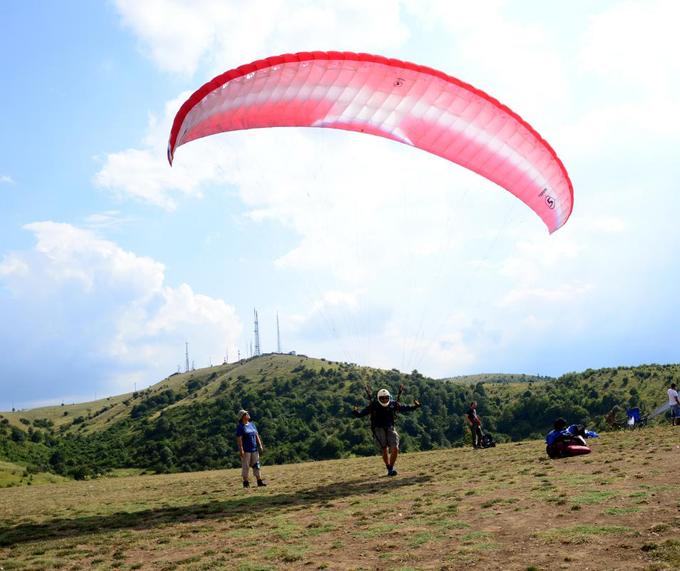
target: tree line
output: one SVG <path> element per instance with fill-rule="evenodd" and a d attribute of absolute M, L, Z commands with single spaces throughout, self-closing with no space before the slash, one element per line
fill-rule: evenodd
<path fill-rule="evenodd" d="M 370 384 L 374 390 L 385 387 L 395 396 L 400 385 L 406 386 L 401 400 L 407 404 L 417 399 L 423 404 L 419 410 L 397 417 L 403 452 L 463 446 L 470 439 L 463 416 L 471 401 L 476 400 L 485 429 L 501 442 L 543 437 L 558 416 L 600 431 L 606 428 L 603 417 L 614 407 L 645 406 L 649 409 L 659 403 L 654 400 L 672 380 L 680 380 L 680 365 L 658 365 L 570 373 L 555 380 L 465 385 L 426 378 L 415 370 L 411 374 L 361 368 L 348 364 L 330 365 L 317 369 L 300 365 L 285 377 L 238 378 L 213 382 L 217 373 L 190 378 L 181 390 L 168 389 L 139 395 L 127 416 L 105 429 L 87 433 L 74 427 L 87 425 L 88 419 L 78 418 L 57 430 L 48 419 L 22 420 L 22 429 L 10 425 L 7 419 L 0 419 L 0 458 L 26 465 L 29 471 L 48 471 L 78 479 L 97 476 L 115 468 L 137 468 L 160 473 L 236 467 L 240 464 L 235 445 L 236 412 L 241 408 L 249 410 L 267 447 L 264 462 L 280 464 L 376 454 L 367 419 L 356 419 L 351 416 L 352 407 L 366 405 L 365 384 Z"/>

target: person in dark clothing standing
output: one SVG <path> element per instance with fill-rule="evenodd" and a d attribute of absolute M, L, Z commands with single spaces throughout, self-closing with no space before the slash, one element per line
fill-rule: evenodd
<path fill-rule="evenodd" d="M 482 440 L 483 436 L 481 428 L 481 420 L 476 411 L 477 403 L 478 402 L 474 401 L 470 403 L 470 407 L 465 414 L 466 420 L 470 427 L 472 438 L 472 445 L 474 449 L 482 448 Z"/>
<path fill-rule="evenodd" d="M 413 405 L 405 405 L 392 399 L 388 389 L 380 389 L 377 393 L 377 399 L 372 401 L 363 409 L 354 408 L 353 413 L 354 417 L 362 417 L 370 414 L 372 434 L 381 449 L 388 476 L 396 476 L 398 471 L 394 468 L 399 451 L 399 436 L 394 427 L 396 413 L 401 412 L 410 412 L 420 407 L 419 401 L 415 400 Z"/>

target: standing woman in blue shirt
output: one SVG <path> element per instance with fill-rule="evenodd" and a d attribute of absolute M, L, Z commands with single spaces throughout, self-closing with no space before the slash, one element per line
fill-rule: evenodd
<path fill-rule="evenodd" d="M 243 488 L 249 488 L 249 470 L 252 468 L 258 487 L 267 486 L 261 477 L 258 447 L 263 453 L 264 447 L 254 422 L 250 422 L 250 416 L 247 410 L 240 410 L 238 414 L 239 418 L 239 422 L 236 431 L 237 443 L 242 463 L 242 470 Z"/>

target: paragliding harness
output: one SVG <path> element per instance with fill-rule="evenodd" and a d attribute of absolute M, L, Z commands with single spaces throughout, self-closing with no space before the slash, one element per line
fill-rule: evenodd
<path fill-rule="evenodd" d="M 484 448 L 489 448 L 497 446 L 491 434 L 487 433 L 482 430 L 481 447 Z M 481 426 L 480 429 L 481 431 Z"/>
<path fill-rule="evenodd" d="M 370 417 L 371 431 L 376 442 L 383 448 L 387 447 L 387 442 L 383 442 L 383 439 L 378 436 L 375 425 L 375 414 L 376 414 L 374 406 L 372 406 L 374 402 L 373 391 L 369 383 L 364 386 L 369 403 L 370 409 Z M 403 384 L 400 384 L 396 400 L 397 406 L 395 409 L 395 417 L 398 412 L 400 400 L 403 390 Z"/>

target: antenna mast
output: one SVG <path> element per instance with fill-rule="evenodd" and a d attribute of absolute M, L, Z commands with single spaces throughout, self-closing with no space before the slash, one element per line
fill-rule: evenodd
<path fill-rule="evenodd" d="M 276 321 L 277 333 L 277 351 L 280 355 L 281 351 L 282 353 L 281 348 L 280 332 L 279 321 L 279 316 L 277 311 Z"/>
<path fill-rule="evenodd" d="M 255 351 L 254 356 L 260 356 L 260 345 L 259 332 L 258 315 L 256 310 L 254 308 L 254 331 Z"/>
<path fill-rule="evenodd" d="M 189 358 L 188 342 L 185 342 L 185 349 L 186 367 L 186 371 L 184 372 L 188 372 L 190 371 Z"/>

